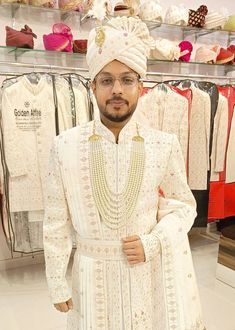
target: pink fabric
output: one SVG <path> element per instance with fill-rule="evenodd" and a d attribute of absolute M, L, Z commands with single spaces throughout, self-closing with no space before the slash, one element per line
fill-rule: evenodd
<path fill-rule="evenodd" d="M 191 55 L 193 48 L 192 44 L 190 43 L 192 42 L 186 41 L 182 41 L 178 46 L 180 47 L 181 53 L 186 53 L 180 57 L 179 60 L 182 61 L 189 62 L 190 60 Z"/>
<path fill-rule="evenodd" d="M 73 36 L 71 32 L 71 29 L 66 25 L 62 23 L 57 23 L 55 24 L 54 24 L 52 29 L 53 31 L 54 32 L 47 35 L 43 35 L 43 38 L 44 46 L 46 50 L 50 50 L 68 52 L 72 52 L 73 50 Z"/>

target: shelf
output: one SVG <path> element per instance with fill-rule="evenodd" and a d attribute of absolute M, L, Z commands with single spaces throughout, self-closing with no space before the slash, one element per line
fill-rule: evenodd
<path fill-rule="evenodd" d="M 70 53 L 51 51 L 24 49 L 0 46 L 0 62 L 1 66 L 6 68 L 8 63 L 8 71 L 13 62 L 20 67 L 21 64 L 28 65 L 38 70 L 42 66 L 49 69 L 54 66 L 69 70 L 70 68 L 87 71 L 86 59 L 84 54 Z M 163 72 L 166 74 L 186 74 L 184 75 L 194 74 L 215 76 L 225 76 L 231 72 L 235 74 L 235 65 L 208 64 L 191 62 L 174 62 L 170 61 L 148 60 L 148 72 Z"/>
<path fill-rule="evenodd" d="M 148 72 L 163 72 L 166 74 L 171 74 L 175 75 L 179 74 L 183 75 L 184 74 L 187 76 L 195 74 L 195 75 L 212 76 L 223 76 L 226 78 L 227 75 L 235 74 L 235 65 L 231 65 L 227 64 L 226 65 L 218 64 L 212 64 L 192 62 L 180 62 L 153 60 L 148 60 Z"/>
<path fill-rule="evenodd" d="M 82 28 L 88 29 L 95 26 L 95 20 L 91 18 L 84 18 L 84 14 L 76 11 L 67 11 L 54 8 L 38 7 L 29 5 L 25 5 L 16 3 L 1 3 L 1 0 L 0 1 L 0 12 L 4 14 L 3 16 L 16 19 L 23 16 L 29 20 L 30 20 L 36 15 L 38 22 L 47 21 L 47 19 L 52 19 L 64 21 L 72 18 L 70 17 L 76 18 L 76 21 L 80 23 Z M 151 21 L 145 21 L 151 33 L 155 37 L 159 37 L 159 32 L 164 39 L 164 35 L 170 35 L 173 40 L 175 36 L 182 39 L 188 38 L 196 40 L 205 36 L 212 35 L 216 35 L 216 38 L 227 38 L 230 43 L 235 40 L 235 32 L 232 32 L 224 30 L 206 29 L 187 26 L 183 26 L 173 25 Z"/>
<path fill-rule="evenodd" d="M 48 67 L 48 71 L 55 66 L 64 70 L 75 69 L 79 71 L 78 67 L 82 70 L 87 71 L 87 67 L 85 57 L 83 54 L 71 53 L 51 51 L 37 50 L 8 47 L 0 46 L 0 56 L 1 72 L 4 68 L 8 71 L 13 62 L 16 66 L 20 67 L 21 64 L 30 66 L 38 70 L 41 67 Z M 6 67 L 8 63 L 8 68 Z"/>
<path fill-rule="evenodd" d="M 17 3 L 5 3 L 0 1 L 0 5 L 1 11 L 5 10 L 7 13 L 7 11 L 12 14 L 12 17 L 14 17 L 17 12 L 22 10 L 23 11 L 27 14 L 37 11 L 38 14 L 40 12 L 46 15 L 49 13 L 53 15 L 55 14 L 62 13 L 63 15 L 63 11 L 59 10 L 61 9 L 42 7 L 29 5 Z"/>

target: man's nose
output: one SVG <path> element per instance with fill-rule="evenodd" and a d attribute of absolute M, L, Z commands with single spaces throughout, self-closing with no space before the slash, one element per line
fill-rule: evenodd
<path fill-rule="evenodd" d="M 122 94 L 122 89 L 123 91 L 122 86 L 120 82 L 119 79 L 115 79 L 114 82 L 112 89 L 112 93 L 115 94 Z"/>

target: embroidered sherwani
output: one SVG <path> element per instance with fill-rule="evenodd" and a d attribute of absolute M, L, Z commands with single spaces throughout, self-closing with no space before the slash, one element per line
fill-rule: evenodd
<path fill-rule="evenodd" d="M 73 241 L 73 227 L 77 236 L 77 250 L 75 254 L 72 273 L 72 297 L 75 308 L 68 313 L 68 330 L 144 330 L 189 330 L 204 329 L 201 318 L 198 296 L 187 235 L 195 216 L 195 202 L 186 182 L 184 163 L 179 144 L 175 136 L 148 128 L 139 125 L 140 135 L 144 137 L 146 154 L 144 175 L 142 184 L 135 209 L 131 217 L 121 229 L 111 229 L 102 221 L 95 203 L 91 181 L 89 158 L 89 138 L 93 133 L 93 121 L 65 132 L 56 138 L 52 151 L 48 181 L 46 215 L 44 225 L 44 242 L 47 278 L 52 301 L 55 303 L 67 301 L 71 296 L 65 276 Z M 102 147 L 106 161 L 106 174 L 109 185 L 113 192 L 122 192 L 128 176 L 132 138 L 136 133 L 136 124 L 132 118 L 120 133 L 117 145 L 114 136 L 100 121 L 96 120 L 96 134 L 102 135 Z M 145 262 L 133 266 L 129 265 L 122 251 L 122 238 L 138 234 L 142 241 L 146 258 Z"/>

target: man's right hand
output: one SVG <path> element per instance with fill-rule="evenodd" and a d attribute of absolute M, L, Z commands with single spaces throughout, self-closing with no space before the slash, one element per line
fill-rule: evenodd
<path fill-rule="evenodd" d="M 68 313 L 68 311 L 73 309 L 73 303 L 71 297 L 69 300 L 65 302 L 59 303 L 54 304 L 54 306 L 58 311 L 66 313 L 67 311 Z"/>

